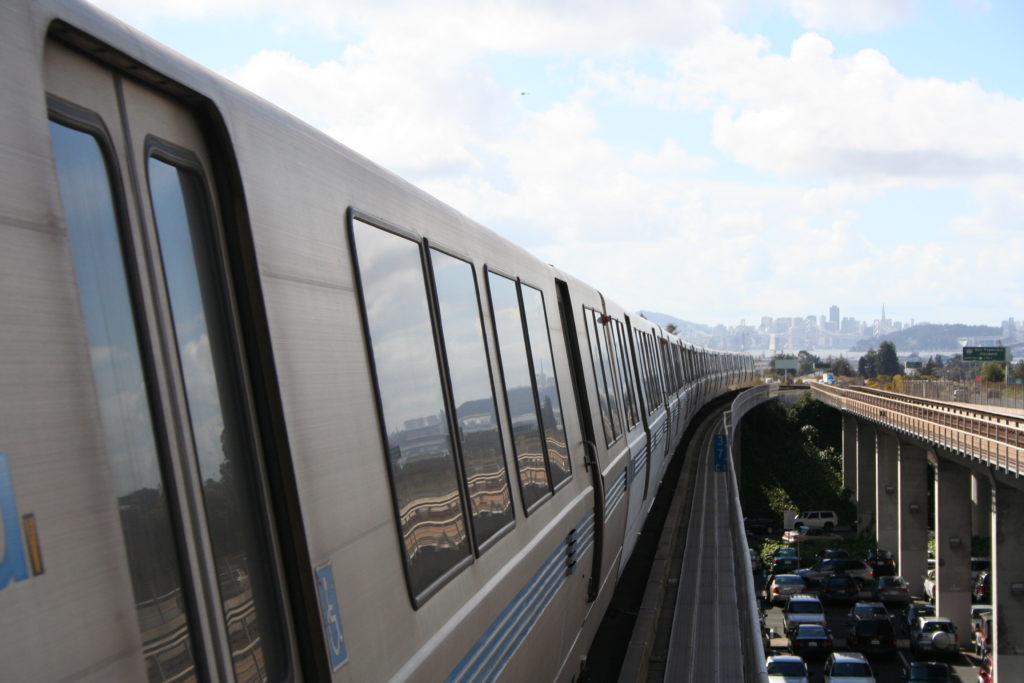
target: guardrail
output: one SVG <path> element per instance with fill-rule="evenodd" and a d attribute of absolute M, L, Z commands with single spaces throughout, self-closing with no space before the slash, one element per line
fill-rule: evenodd
<path fill-rule="evenodd" d="M 947 403 L 865 388 L 844 388 L 817 383 L 810 385 L 814 397 L 835 408 L 904 433 L 926 442 L 940 446 L 986 463 L 1015 476 L 1021 476 L 1021 463 L 1024 458 L 1024 418 Z"/>
<path fill-rule="evenodd" d="M 741 647 L 744 658 L 744 680 L 768 682 L 761 628 L 761 615 L 754 584 L 749 549 L 746 536 L 735 468 L 731 464 L 727 467 L 730 499 L 730 526 L 736 542 L 733 546 L 738 591 L 737 604 L 740 611 Z M 730 463 L 734 462 L 731 451 L 736 427 L 743 416 L 752 408 L 778 395 L 778 384 L 757 386 L 742 393 L 734 400 L 729 411 L 724 412 L 723 426 L 730 452 Z"/>

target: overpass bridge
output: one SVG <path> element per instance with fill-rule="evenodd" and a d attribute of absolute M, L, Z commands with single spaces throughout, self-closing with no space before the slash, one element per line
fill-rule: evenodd
<path fill-rule="evenodd" d="M 1024 519 L 1024 481 L 1021 477 L 1024 458 L 1024 412 L 933 400 L 862 388 L 846 388 L 817 383 L 810 386 L 814 397 L 843 412 L 843 484 L 855 494 L 860 529 L 872 529 L 879 546 L 895 551 L 901 573 L 918 593 L 927 567 L 930 490 L 934 514 L 936 594 L 937 612 L 954 620 L 961 634 L 969 634 L 972 588 L 970 560 L 972 536 L 991 536 L 993 626 L 995 630 L 993 654 L 997 677 L 1002 671 L 1006 680 L 1024 670 Z"/>
<path fill-rule="evenodd" d="M 915 594 L 920 594 L 928 563 L 929 505 L 934 512 L 937 612 L 956 622 L 963 647 L 969 647 L 971 627 L 971 539 L 973 535 L 992 537 L 994 663 L 1001 680 L 1013 680 L 1024 668 L 1024 501 L 1024 411 L 1000 411 L 861 388 L 809 385 L 815 397 L 843 413 L 843 484 L 855 494 L 860 529 L 873 533 L 879 547 L 892 550 Z M 744 391 L 701 437 L 694 440 L 690 456 L 702 492 L 688 496 L 689 517 L 664 533 L 663 538 L 685 527 L 678 570 L 650 579 L 637 624 L 619 680 L 766 680 L 758 621 L 758 606 L 751 586 L 749 558 L 739 503 L 737 477 L 742 475 L 737 428 L 744 414 L 759 403 L 779 397 L 778 385 L 766 385 Z M 715 466 L 714 433 L 726 438 L 732 464 L 724 473 Z M 671 634 L 658 636 L 653 628 L 663 610 L 673 615 Z M 669 649 L 658 652 L 658 642 L 665 641 Z M 728 635 L 708 636 L 711 631 L 728 631 Z"/>

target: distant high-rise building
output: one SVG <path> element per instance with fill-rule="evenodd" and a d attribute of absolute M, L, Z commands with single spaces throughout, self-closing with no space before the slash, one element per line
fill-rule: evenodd
<path fill-rule="evenodd" d="M 840 311 L 838 306 L 832 305 L 829 310 L 829 322 L 835 326 L 835 330 L 839 328 L 840 318 Z"/>

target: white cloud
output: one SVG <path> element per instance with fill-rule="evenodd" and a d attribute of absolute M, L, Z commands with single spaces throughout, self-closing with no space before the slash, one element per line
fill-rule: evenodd
<path fill-rule="evenodd" d="M 915 15 L 920 4 L 919 0 L 789 0 L 794 17 L 806 27 L 817 30 L 860 31 L 874 31 L 894 26 L 903 23 Z"/>

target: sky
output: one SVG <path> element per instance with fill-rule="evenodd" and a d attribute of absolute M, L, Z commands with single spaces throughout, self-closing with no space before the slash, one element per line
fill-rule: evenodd
<path fill-rule="evenodd" d="M 702 324 L 757 324 L 761 317 L 824 315 L 837 304 L 842 317 L 877 320 L 884 305 L 889 320 L 997 325 L 1008 317 L 1024 318 L 1024 30 L 1024 3 L 1014 0 L 558 0 L 96 0 L 95 4 L 179 52 L 271 101 L 556 266 L 588 282 L 629 309 L 657 311 Z"/>

